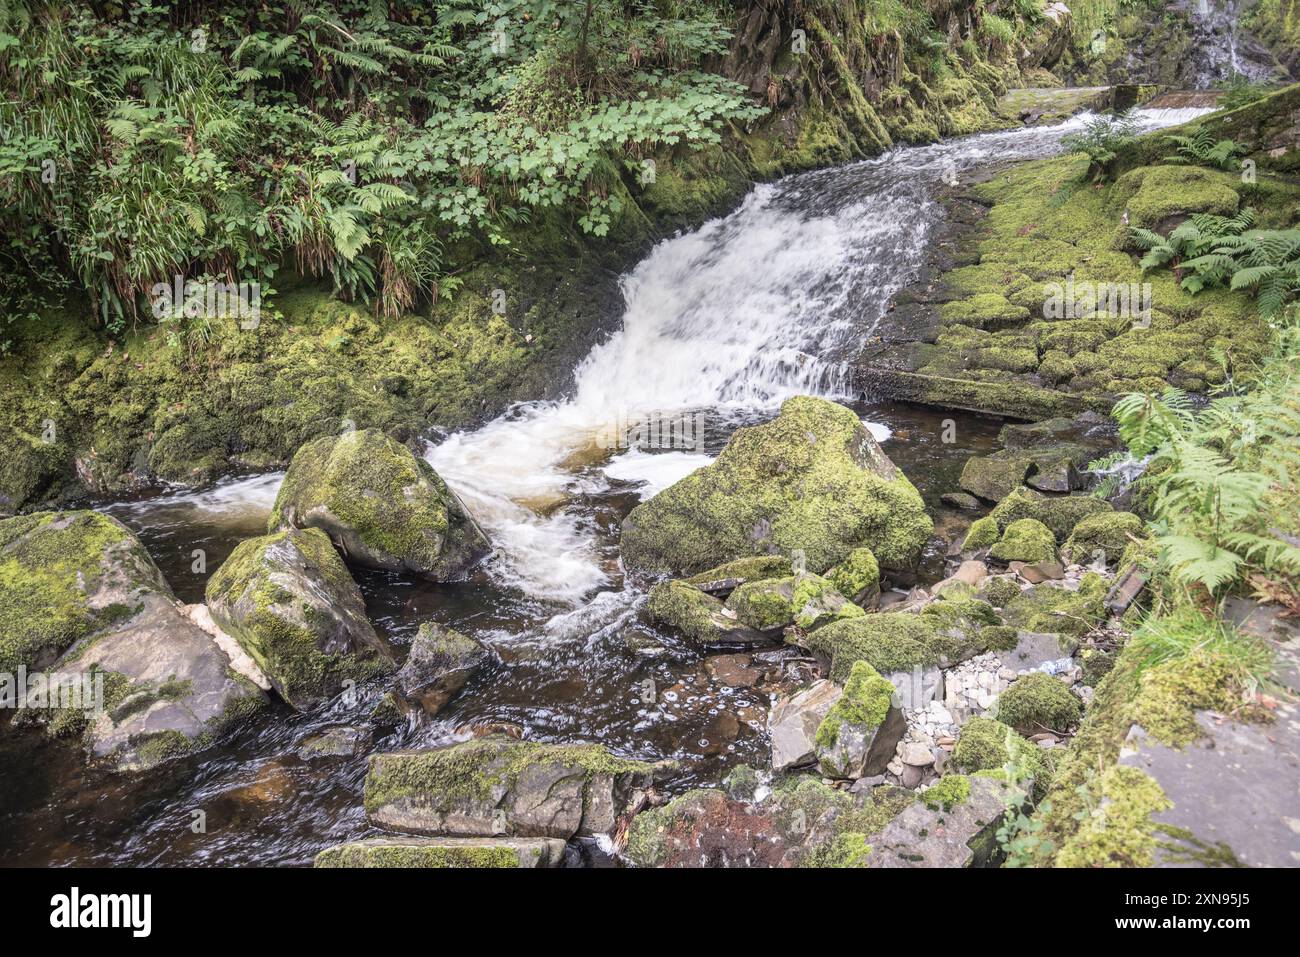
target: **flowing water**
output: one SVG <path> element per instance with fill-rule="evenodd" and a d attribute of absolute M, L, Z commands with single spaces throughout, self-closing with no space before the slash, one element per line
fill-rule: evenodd
<path fill-rule="evenodd" d="M 435 437 L 427 456 L 489 532 L 497 551 L 467 582 L 439 586 L 381 573 L 356 574 L 379 631 L 399 645 L 408 642 L 421 621 L 433 619 L 477 636 L 499 655 L 437 718 L 378 733 L 369 749 L 429 746 L 463 737 L 466 726 L 503 725 L 538 741 L 600 741 L 621 755 L 681 762 L 674 788 L 718 779 L 731 764 L 766 761 L 766 696 L 716 681 L 699 652 L 641 620 L 642 587 L 624 579 L 617 558 L 619 523 L 636 502 L 713 459 L 736 427 L 769 419 L 784 398 L 806 392 L 853 403 L 850 362 L 896 292 L 914 279 L 942 212 L 937 189 L 990 164 L 1050 155 L 1084 117 L 1058 126 L 981 135 L 932 146 L 900 148 L 878 158 L 757 186 L 734 213 L 661 243 L 625 277 L 623 326 L 584 360 L 565 401 L 522 404 L 477 430 Z M 300 753 L 302 739 L 335 726 L 361 725 L 386 688 L 379 680 L 350 706 L 341 700 L 305 716 L 278 705 L 218 747 L 134 781 L 86 772 L 76 754 L 31 732 L 0 735 L 0 859 L 12 864 L 307 864 L 319 849 L 366 833 L 361 801 L 365 757 L 322 759 Z M 206 574 L 193 571 L 192 551 L 203 548 L 211 570 L 243 539 L 262 532 L 280 474 L 225 481 L 203 492 L 172 491 L 103 507 L 137 531 L 182 600 L 201 601 Z M 993 448 L 999 421 L 897 405 L 855 406 L 889 454 L 918 487 L 941 525 L 946 519 L 938 495 L 953 489 L 966 456 Z M 1149 110 L 1140 119 L 1151 128 L 1182 122 L 1203 111 Z M 941 442 L 942 420 L 957 419 L 961 447 Z M 206 833 L 192 831 L 195 811 L 205 812 Z M 642 699 L 647 680 L 658 690 L 651 704 Z"/>

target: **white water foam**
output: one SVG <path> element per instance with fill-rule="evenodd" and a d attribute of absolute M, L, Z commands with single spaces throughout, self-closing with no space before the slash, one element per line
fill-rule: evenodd
<path fill-rule="evenodd" d="M 987 134 L 921 147 L 901 147 L 875 159 L 757 186 L 734 213 L 662 242 L 621 281 L 626 305 L 621 328 L 589 354 L 576 370 L 574 395 L 566 401 L 522 404 L 476 431 L 455 433 L 428 451 L 428 458 L 490 534 L 498 553 L 489 571 L 498 581 L 533 596 L 575 604 L 609 581 L 598 562 L 583 512 L 568 504 L 580 471 L 602 467 L 610 478 L 646 481 L 643 494 L 651 494 L 708 461 L 699 447 L 662 452 L 602 446 L 613 421 L 678 411 L 722 422 L 771 410 L 796 393 L 845 398 L 849 392 L 849 362 L 896 292 L 913 280 L 940 208 L 933 198 L 938 183 L 993 160 L 1034 158 L 1057 152 L 1062 135 L 1082 128 L 1090 117 L 1085 114 L 1055 126 Z M 1139 122 L 1147 129 L 1178 124 L 1206 110 L 1139 110 Z M 871 426 L 879 441 L 889 433 L 885 426 Z"/>

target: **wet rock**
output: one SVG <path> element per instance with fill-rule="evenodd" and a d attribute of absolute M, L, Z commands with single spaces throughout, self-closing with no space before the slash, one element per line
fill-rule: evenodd
<path fill-rule="evenodd" d="M 941 495 L 941 502 L 950 507 L 965 510 L 976 510 L 982 507 L 981 501 L 971 494 L 959 492 L 950 492 Z"/>
<path fill-rule="evenodd" d="M 908 727 L 902 711 L 890 703 L 894 693 L 893 685 L 863 661 L 855 663 L 841 695 L 836 700 L 815 733 L 815 743 L 819 769 L 827 777 L 851 779 L 883 773 Z"/>
<path fill-rule="evenodd" d="M 772 771 L 779 773 L 788 769 L 812 764 L 816 759 L 816 737 L 818 729 L 842 693 L 841 687 L 829 680 L 822 680 L 792 695 L 779 697 L 769 712 L 768 729 L 772 750 Z"/>
<path fill-rule="evenodd" d="M 429 838 L 385 836 L 365 839 L 324 849 L 315 857 L 314 866 L 320 868 L 540 868 L 558 866 L 564 858 L 565 840 L 554 838 Z"/>
<path fill-rule="evenodd" d="M 1050 529 L 1057 543 L 1064 543 L 1078 523 L 1088 517 L 1113 511 L 1113 507 L 1106 501 L 1089 495 L 1048 496 L 1027 488 L 1018 488 L 997 504 L 989 516 L 1004 530 L 1014 522 L 1024 519 L 1031 519 L 1040 522 Z"/>
<path fill-rule="evenodd" d="M 793 605 L 796 578 L 791 577 L 784 578 L 752 581 L 741 584 L 732 591 L 726 602 L 726 607 L 745 625 L 774 638 L 795 621 Z"/>
<path fill-rule="evenodd" d="M 1055 539 L 1050 529 L 1037 520 L 1027 518 L 1012 522 L 1006 526 L 999 541 L 990 550 L 990 557 L 1005 562 L 1017 561 L 1028 564 L 1054 561 L 1056 553 Z"/>
<path fill-rule="evenodd" d="M 843 407 L 821 399 L 799 396 L 786 401 L 777 420 L 735 432 L 715 463 L 699 470 L 635 508 L 624 523 L 621 545 L 624 562 L 633 569 L 691 574 L 741 556 L 777 552 L 788 555 L 802 552 L 808 571 L 820 572 L 843 560 L 857 546 L 869 547 L 881 565 L 906 567 L 915 561 L 933 526 L 918 493 L 879 448 L 856 415 Z"/>
<path fill-rule="evenodd" d="M 435 715 L 468 681 L 492 657 L 490 651 L 474 639 L 434 622 L 425 622 L 420 625 L 407 658 L 397 675 L 397 688 L 409 701 L 418 701 L 428 715 Z"/>
<path fill-rule="evenodd" d="M 1115 564 L 1130 544 L 1145 538 L 1144 522 L 1136 515 L 1129 512 L 1103 512 L 1082 519 L 1076 524 L 1064 547 L 1073 560 L 1092 562 L 1099 560 L 1103 564 Z"/>
<path fill-rule="evenodd" d="M 873 608 L 877 604 L 880 593 L 880 569 L 873 553 L 867 548 L 856 548 L 846 558 L 827 572 L 826 576 L 837 591 L 851 602 L 865 609 Z"/>
<path fill-rule="evenodd" d="M 193 621 L 135 536 L 117 521 L 98 512 L 41 512 L 0 522 L 0 559 L 5 565 L 5 582 L 0 588 L 0 654 L 8 670 L 29 669 L 23 720 L 41 721 L 58 737 L 80 737 L 91 760 L 120 771 L 139 771 L 203 749 L 266 703 L 265 694 L 252 681 L 236 672 L 214 637 Z"/>
<path fill-rule="evenodd" d="M 762 555 L 733 561 L 690 577 L 687 582 L 707 594 L 724 599 L 736 588 L 748 582 L 774 578 L 789 577 L 793 571 L 790 560 L 778 555 Z"/>
<path fill-rule="evenodd" d="M 873 850 L 865 866 L 875 868 L 952 867 L 982 866 L 995 862 L 999 851 L 995 833 L 1007 809 L 1006 784 L 987 778 L 961 778 L 969 789 L 963 798 L 959 789 L 951 789 L 951 795 L 959 799 L 947 801 L 932 793 L 935 789 L 924 792 L 919 800 L 905 808 L 880 831 L 866 838 Z"/>
<path fill-rule="evenodd" d="M 674 580 L 656 584 L 651 591 L 645 607 L 646 613 L 652 620 L 680 631 L 685 636 L 703 645 L 752 645 L 772 642 L 773 637 L 746 625 L 719 600 L 682 581 Z"/>
<path fill-rule="evenodd" d="M 705 663 L 706 669 L 711 677 L 720 684 L 734 688 L 749 688 L 755 686 L 763 679 L 766 668 L 756 664 L 751 656 L 739 654 L 709 656 Z"/>
<path fill-rule="evenodd" d="M 571 838 L 609 832 L 621 815 L 640 806 L 652 781 L 654 766 L 614 757 L 599 745 L 554 745 L 487 737 L 432 750 L 372 754 L 365 785 L 365 804 L 368 820 L 376 826 L 406 833 L 443 836 Z"/>
<path fill-rule="evenodd" d="M 377 430 L 367 429 L 319 438 L 302 446 L 296 453 L 278 493 L 267 530 L 272 532 L 290 527 L 322 529 L 350 562 L 369 567 L 406 572 L 440 582 L 460 578 L 490 552 L 490 543 L 453 492 L 424 460 L 416 457 L 406 447 Z"/>
<path fill-rule="evenodd" d="M 342 725 L 311 736 L 302 741 L 298 749 L 299 755 L 307 759 L 341 757 L 352 757 L 363 753 L 369 745 L 371 738 L 370 732 L 363 728 Z"/>
<path fill-rule="evenodd" d="M 362 595 L 324 533 L 316 529 L 288 530 L 242 542 L 209 580 L 206 595 L 213 621 L 233 637 L 271 680 L 279 696 L 301 711 L 339 692 L 347 681 L 357 681 L 394 669 L 393 659 L 366 617 Z"/>

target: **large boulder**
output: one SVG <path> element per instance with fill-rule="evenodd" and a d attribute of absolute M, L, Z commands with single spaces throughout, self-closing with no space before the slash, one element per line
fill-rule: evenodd
<path fill-rule="evenodd" d="M 385 836 L 364 839 L 324 849 L 315 857 L 314 866 L 318 868 L 487 869 L 540 868 L 558 866 L 563 860 L 565 841 L 553 838 L 433 838 Z"/>
<path fill-rule="evenodd" d="M 931 616 L 906 612 L 884 612 L 846 619 L 829 624 L 809 634 L 788 639 L 829 660 L 832 679 L 846 681 L 855 662 L 864 661 L 883 674 L 937 665 L 949 667 L 981 650 L 977 634 L 968 639 L 955 637 L 951 630 L 938 627 Z"/>
<path fill-rule="evenodd" d="M 802 552 L 807 570 L 820 573 L 846 558 L 855 547 L 868 546 L 883 567 L 905 567 L 914 562 L 933 528 L 918 492 L 889 460 L 854 413 L 827 400 L 800 396 L 785 401 L 777 418 L 763 425 L 738 430 L 713 464 L 700 469 L 635 508 L 624 522 L 621 546 L 625 564 L 640 571 L 692 574 L 742 556 L 779 552 L 790 556 Z"/>
<path fill-rule="evenodd" d="M 418 701 L 428 715 L 435 715 L 491 657 L 491 653 L 480 643 L 456 631 L 433 622 L 425 622 L 420 626 L 406 659 L 397 676 L 398 689 L 408 701 Z"/>
<path fill-rule="evenodd" d="M 175 597 L 143 546 L 128 529 L 111 517 L 93 511 L 43 512 L 0 522 L 0 653 L 5 671 L 27 671 L 22 714 L 25 720 L 38 720 L 59 737 L 79 737 L 92 761 L 122 771 L 142 770 L 204 748 L 267 701 L 261 688 L 235 669 L 214 635 L 197 624 Z"/>
<path fill-rule="evenodd" d="M 957 867 L 986 866 L 996 862 L 1000 852 L 996 834 L 1013 796 L 1007 783 L 992 778 L 949 775 L 920 795 L 919 799 L 905 808 L 882 829 L 865 839 L 872 849 L 865 866 L 874 868 Z"/>
<path fill-rule="evenodd" d="M 907 729 L 907 722 L 900 709 L 892 705 L 895 687 L 863 660 L 854 663 L 842 694 L 831 708 L 816 732 L 815 741 L 820 771 L 828 777 L 854 779 L 884 773 Z"/>
<path fill-rule="evenodd" d="M 653 765 L 613 757 L 600 745 L 552 745 L 491 736 L 432 750 L 391 752 L 372 755 L 365 784 L 365 804 L 368 820 L 377 827 L 421 835 L 476 837 L 550 837 L 566 839 L 612 832 L 623 815 L 639 808 L 652 781 Z"/>
<path fill-rule="evenodd" d="M 347 681 L 358 681 L 392 669 L 395 662 L 366 617 L 363 597 L 324 532 L 317 529 L 290 529 L 242 542 L 209 580 L 205 597 L 213 620 L 234 638 L 272 681 L 277 692 L 292 706 L 302 711 L 337 693 Z"/>
<path fill-rule="evenodd" d="M 277 496 L 267 528 L 270 533 L 288 527 L 323 529 L 348 560 L 362 566 L 409 573 L 438 581 L 458 579 L 491 551 L 489 541 L 459 500 L 427 462 L 415 456 L 405 446 L 377 430 L 367 429 L 319 438 L 301 447 L 294 457 Z"/>

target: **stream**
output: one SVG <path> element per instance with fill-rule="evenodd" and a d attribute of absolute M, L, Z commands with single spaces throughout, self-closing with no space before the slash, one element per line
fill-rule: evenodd
<path fill-rule="evenodd" d="M 408 644 L 420 622 L 432 619 L 479 638 L 499 656 L 434 718 L 373 738 L 367 751 L 432 746 L 466 738 L 467 726 L 502 725 L 536 741 L 598 741 L 623 756 L 680 762 L 670 790 L 717 781 L 733 764 L 767 764 L 766 695 L 716 681 L 697 648 L 653 629 L 638 616 L 644 586 L 624 579 L 618 560 L 619 523 L 638 501 L 714 459 L 735 428 L 767 420 L 789 395 L 814 394 L 849 403 L 921 492 L 939 527 L 954 519 L 938 498 L 954 488 L 966 457 L 993 449 L 1001 421 L 969 414 L 854 401 L 850 363 L 897 291 L 913 281 L 944 208 L 935 198 L 940 186 L 991 164 L 1049 156 L 1085 116 L 1054 126 L 980 135 L 935 145 L 899 148 L 877 158 L 756 186 L 733 213 L 661 242 L 621 280 L 625 303 L 621 328 L 579 364 L 569 399 L 519 405 L 475 431 L 430 434 L 427 456 L 490 535 L 496 552 L 467 582 L 438 585 L 378 572 L 355 572 L 377 630 L 397 646 Z M 365 757 L 321 758 L 301 754 L 302 740 L 332 727 L 362 726 L 387 687 L 381 679 L 350 704 L 341 699 L 305 715 L 277 703 L 218 746 L 134 780 L 87 772 L 75 751 L 29 730 L 0 737 L 0 766 L 18 770 L 0 781 L 0 856 L 14 865 L 307 865 L 320 849 L 367 833 L 362 804 Z M 261 534 L 282 473 L 225 480 L 203 491 L 170 489 L 100 507 L 136 530 L 182 601 L 201 602 L 205 580 L 241 539 Z M 1147 129 L 1178 124 L 1205 110 L 1143 110 L 1138 117 Z M 625 442 L 626 425 L 670 423 L 648 443 Z M 940 440 L 943 420 L 955 419 L 964 441 L 957 446 Z M 641 688 L 648 678 L 662 691 L 654 703 L 643 704 Z M 208 572 L 192 571 L 192 550 L 204 549 Z M 925 557 L 933 579 L 942 576 L 942 553 Z M 205 814 L 206 833 L 193 833 L 195 811 Z"/>

